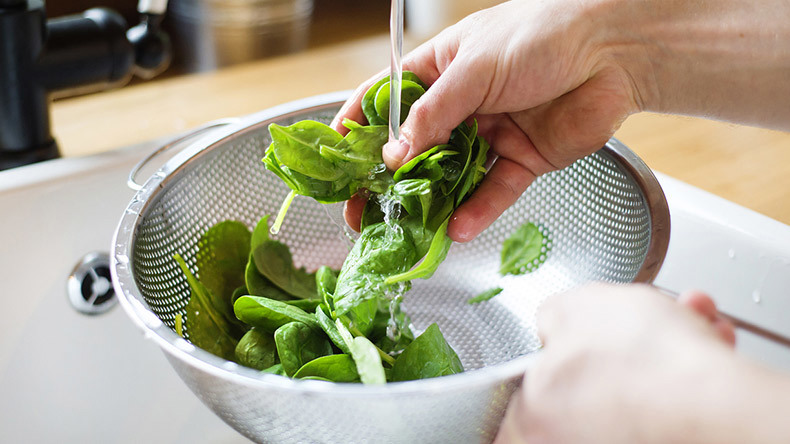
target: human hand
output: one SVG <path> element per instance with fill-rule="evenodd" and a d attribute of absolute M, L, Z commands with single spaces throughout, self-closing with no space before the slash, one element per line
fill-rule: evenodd
<path fill-rule="evenodd" d="M 412 71 L 432 87 L 413 106 L 401 129 L 400 141 L 384 146 L 383 157 L 388 167 L 393 170 L 426 149 L 448 140 L 451 130 L 471 115 L 478 119 L 480 134 L 490 142 L 493 152 L 498 158 L 477 191 L 455 213 L 448 228 L 448 234 L 453 240 L 463 242 L 475 237 L 517 199 L 536 176 L 568 165 L 575 160 L 600 148 L 610 137 L 627 115 L 640 109 L 639 98 L 628 71 L 608 56 L 607 42 L 593 19 L 603 13 L 593 7 L 607 2 L 561 1 L 549 2 L 509 2 L 470 16 L 404 57 L 404 69 Z M 344 118 L 364 122 L 360 106 L 361 98 L 369 87 L 382 77 L 383 72 L 360 86 L 338 114 L 332 127 L 345 133 L 341 123 Z M 365 198 L 353 198 L 347 205 L 347 222 L 357 229 Z"/>
<path fill-rule="evenodd" d="M 432 87 L 415 103 L 402 127 L 400 142 L 386 145 L 382 157 L 392 170 L 426 149 L 446 141 L 452 129 L 471 115 L 479 120 L 480 132 L 492 145 L 492 155 L 499 157 L 478 189 L 455 213 L 448 228 L 448 235 L 458 242 L 470 241 L 511 205 L 537 176 L 565 166 L 602 146 L 628 115 L 643 110 L 701 116 L 780 129 L 790 130 L 790 109 L 783 98 L 790 96 L 790 81 L 786 71 L 790 63 L 790 46 L 784 43 L 790 38 L 790 3 L 785 0 L 763 0 L 758 8 L 744 0 L 719 0 L 713 3 L 657 0 L 559 0 L 538 2 L 514 0 L 471 15 L 404 57 L 404 68 L 414 72 Z M 359 103 L 366 89 L 383 76 L 383 72 L 361 86 L 340 111 L 333 126 L 343 133 L 342 117 L 364 121 Z M 345 219 L 357 229 L 365 198 L 350 199 Z"/>
<path fill-rule="evenodd" d="M 732 325 L 717 316 L 715 306 L 709 297 L 699 292 L 685 293 L 676 303 L 650 287 L 596 285 L 548 299 L 539 312 L 538 329 L 544 342 L 544 348 L 536 366 L 527 373 L 521 391 L 514 396 L 495 444 L 524 443 L 679 443 L 780 442 L 767 437 L 763 440 L 750 439 L 751 429 L 740 422 L 756 416 L 762 424 L 772 418 L 787 422 L 771 410 L 768 399 L 789 388 L 787 379 L 747 362 L 736 355 L 732 349 L 734 334 Z M 781 439 L 782 430 L 772 429 Z"/>

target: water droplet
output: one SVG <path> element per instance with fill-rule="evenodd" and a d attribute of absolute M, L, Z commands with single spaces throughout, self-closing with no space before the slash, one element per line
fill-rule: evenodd
<path fill-rule="evenodd" d="M 729 249 L 728 252 L 728 256 L 730 259 L 734 259 L 736 255 L 734 249 Z"/>
<path fill-rule="evenodd" d="M 239 367 L 239 365 L 234 362 L 228 361 L 222 365 L 223 369 L 233 372 L 237 371 Z"/>
<path fill-rule="evenodd" d="M 123 254 L 117 254 L 116 253 L 115 258 L 118 264 L 126 265 L 129 264 L 129 257 Z"/>
<path fill-rule="evenodd" d="M 754 303 L 759 304 L 761 303 L 761 293 L 759 289 L 757 289 L 752 292 L 752 299 Z"/>
<path fill-rule="evenodd" d="M 191 353 L 195 351 L 195 346 L 186 340 L 182 338 L 177 338 L 174 342 L 177 348 L 181 350 L 186 352 Z"/>

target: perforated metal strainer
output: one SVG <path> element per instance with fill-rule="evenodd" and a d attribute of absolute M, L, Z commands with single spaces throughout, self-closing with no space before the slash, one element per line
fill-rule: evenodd
<path fill-rule="evenodd" d="M 337 94 L 313 98 L 264 111 L 207 134 L 187 146 L 144 184 L 124 212 L 113 244 L 113 278 L 125 312 L 160 346 L 179 375 L 203 402 L 236 430 L 255 441 L 270 443 L 467 443 L 492 441 L 510 396 L 539 348 L 534 322 L 535 309 L 546 296 L 595 280 L 614 282 L 652 281 L 664 259 L 669 237 L 669 215 L 662 191 L 648 167 L 616 139 L 597 152 L 564 169 L 538 178 L 514 206 L 473 242 L 453 245 L 446 261 L 431 279 L 415 281 L 402 306 L 412 319 L 417 333 L 436 321 L 464 364 L 466 373 L 434 379 L 371 386 L 292 380 L 242 367 L 196 348 L 173 332 L 176 314 L 184 313 L 190 291 L 172 256 L 179 252 L 194 270 L 198 239 L 211 225 L 226 219 L 240 220 L 251 227 L 265 214 L 275 214 L 289 189 L 259 161 L 270 141 L 267 127 L 272 121 L 283 125 L 307 118 L 329 122 L 347 95 Z M 324 264 L 339 268 L 350 248 L 344 230 L 323 206 L 308 198 L 296 198 L 278 238 L 290 246 L 295 262 L 312 270 Z M 517 227 L 528 221 L 545 227 L 551 243 L 544 265 L 528 275 L 501 277 L 498 270 L 502 243 Z M 467 299 L 496 285 L 505 289 L 497 298 L 470 306 Z"/>

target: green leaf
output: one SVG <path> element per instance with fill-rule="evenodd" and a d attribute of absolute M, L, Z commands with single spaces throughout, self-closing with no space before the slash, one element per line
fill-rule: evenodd
<path fill-rule="evenodd" d="M 266 333 L 252 327 L 240 340 L 235 349 L 236 362 L 242 365 L 259 370 L 263 370 L 272 366 L 276 363 L 277 353 L 273 337 L 270 333 Z"/>
<path fill-rule="evenodd" d="M 382 117 L 377 113 L 375 104 L 376 102 L 376 96 L 380 88 L 385 84 L 389 83 L 389 77 L 385 77 L 377 82 L 367 90 L 361 101 L 361 107 L 365 116 L 368 121 L 369 125 L 387 125 L 388 122 L 386 118 Z"/>
<path fill-rule="evenodd" d="M 201 283 L 207 288 L 211 297 L 211 306 L 225 317 L 227 321 L 233 324 L 238 322 L 233 314 L 232 303 L 233 290 L 245 284 L 244 273 L 249 254 L 251 233 L 245 224 L 237 221 L 224 221 L 216 224 L 199 238 L 196 259 L 197 272 Z"/>
<path fill-rule="evenodd" d="M 316 272 L 316 284 L 319 296 L 329 309 L 333 308 L 333 294 L 335 291 L 337 283 L 337 274 L 334 270 L 327 266 L 321 266 Z"/>
<path fill-rule="evenodd" d="M 537 268 L 540 264 L 540 259 L 544 243 L 544 235 L 536 225 L 532 223 L 527 223 L 520 226 L 503 244 L 501 255 L 501 263 L 499 272 L 503 275 L 509 274 L 516 275 L 524 274 Z"/>
<path fill-rule="evenodd" d="M 263 297 L 281 301 L 287 301 L 293 299 L 293 296 L 283 291 L 267 279 L 260 273 L 255 265 L 252 255 L 250 255 L 246 269 L 245 276 L 247 291 L 245 294 Z"/>
<path fill-rule="evenodd" d="M 375 345 L 362 335 L 354 338 L 350 345 L 350 351 L 358 372 L 360 380 L 364 384 L 382 384 L 386 383 L 386 377 L 379 352 Z"/>
<path fill-rule="evenodd" d="M 441 150 L 446 149 L 450 145 L 438 145 L 425 151 L 404 164 L 396 170 L 393 177 L 396 183 L 411 177 L 410 173 L 422 163 L 426 159 Z"/>
<path fill-rule="evenodd" d="M 313 328 L 301 322 L 293 322 L 282 325 L 275 331 L 274 336 L 278 355 L 284 371 L 288 376 L 292 376 L 305 364 L 319 357 L 332 354 L 332 349 L 331 345 L 322 334 L 317 333 Z"/>
<path fill-rule="evenodd" d="M 396 361 L 391 372 L 391 381 L 402 381 L 431 378 L 463 372 L 463 367 L 457 355 L 444 338 L 437 325 L 433 323 L 403 351 Z"/>
<path fill-rule="evenodd" d="M 244 322 L 252 326 L 260 329 L 266 332 L 272 333 L 282 326 L 292 322 L 300 322 L 320 332 L 321 328 L 313 315 L 299 308 L 290 305 L 284 302 L 274 300 L 262 297 L 252 296 L 243 296 L 238 299 L 234 305 L 234 310 L 237 317 Z"/>
<path fill-rule="evenodd" d="M 261 370 L 262 373 L 267 373 L 274 374 L 282 376 L 287 376 L 284 370 L 283 369 L 282 364 L 278 363 L 268 368 Z"/>
<path fill-rule="evenodd" d="M 475 304 L 489 300 L 501 293 L 504 290 L 500 287 L 496 287 L 482 292 L 476 296 L 469 299 L 467 301 L 468 304 Z"/>
<path fill-rule="evenodd" d="M 349 346 L 340 333 L 336 324 L 323 310 L 320 306 L 315 308 L 315 316 L 318 323 L 329 338 L 343 353 L 350 353 Z"/>
<path fill-rule="evenodd" d="M 436 232 L 426 255 L 420 263 L 412 269 L 403 273 L 398 274 L 387 277 L 384 281 L 384 285 L 392 285 L 399 282 L 411 280 L 418 278 L 427 278 L 431 277 L 440 264 L 444 261 L 452 244 L 452 240 L 446 236 L 446 231 L 449 221 L 449 217 L 439 228 Z"/>
<path fill-rule="evenodd" d="M 407 270 L 416 263 L 415 248 L 409 233 L 404 230 L 388 230 L 386 223 L 367 226 L 347 257 L 340 272 L 334 297 L 335 312 L 337 316 L 348 314 L 354 326 L 364 334 L 370 331 L 371 324 L 377 312 L 380 301 L 384 300 L 388 291 L 397 289 L 384 283 L 386 276 L 399 273 Z"/>
<path fill-rule="evenodd" d="M 287 293 L 297 298 L 306 299 L 315 299 L 319 297 L 316 286 L 315 275 L 307 272 L 303 269 L 298 269 L 294 266 L 289 247 L 279 241 L 265 240 L 256 246 L 252 254 L 255 265 L 258 271 L 271 282 Z"/>
<path fill-rule="evenodd" d="M 292 299 L 291 295 L 283 291 L 262 275 L 258 270 L 255 264 L 252 254 L 250 254 L 246 265 L 245 276 L 245 281 L 247 290 L 246 294 L 284 301 Z M 250 240 L 250 244 L 249 251 L 254 251 L 260 245 L 269 241 L 269 229 L 268 222 L 269 216 L 265 214 L 258 222 L 253 230 Z"/>
<path fill-rule="evenodd" d="M 400 202 L 409 214 L 416 217 L 421 217 L 424 225 L 427 221 L 432 201 L 432 196 L 431 181 L 428 179 L 407 179 L 396 183 L 391 188 L 393 197 Z"/>
<path fill-rule="evenodd" d="M 321 156 L 319 150 L 321 145 L 333 146 L 340 142 L 343 138 L 338 132 L 325 124 L 311 120 L 303 120 L 286 127 L 272 123 L 269 127 L 269 131 L 272 137 L 272 143 L 269 149 L 273 150 L 281 164 L 286 166 L 290 169 L 312 177 L 319 180 L 332 181 L 341 179 L 345 173 L 331 161 Z"/>
<path fill-rule="evenodd" d="M 298 299 L 296 300 L 292 300 L 282 301 L 286 304 L 303 310 L 308 313 L 311 313 L 323 302 L 319 299 Z"/>
<path fill-rule="evenodd" d="M 312 360 L 303 365 L 294 375 L 294 378 L 300 379 L 315 378 L 336 382 L 360 382 L 360 378 L 355 365 L 354 361 L 350 355 L 344 354 L 332 354 L 334 355 L 323 356 Z"/>
<path fill-rule="evenodd" d="M 222 314 L 215 309 L 211 303 L 213 298 L 209 291 L 191 272 L 182 257 L 176 253 L 174 258 L 184 273 L 191 290 L 190 298 L 186 308 L 186 319 L 185 323 L 186 331 L 190 341 L 195 345 L 219 357 L 230 360 L 234 360 L 237 341 L 234 336 L 232 328 Z"/>
<path fill-rule="evenodd" d="M 410 80 L 402 79 L 401 86 L 401 106 L 399 122 L 402 124 L 406 119 L 412 105 L 425 93 L 425 89 L 417 83 Z M 379 89 L 376 94 L 374 104 L 377 115 L 383 118 L 389 119 L 390 95 L 390 81 L 386 81 Z"/>
<path fill-rule="evenodd" d="M 486 171 L 485 166 L 487 159 L 487 153 L 489 149 L 488 143 L 481 137 L 477 137 L 473 149 L 473 159 L 468 169 L 465 173 L 466 177 L 461 179 L 456 196 L 456 206 L 460 205 L 471 193 L 482 180 Z"/>
<path fill-rule="evenodd" d="M 389 83 L 390 79 L 388 75 L 370 87 L 362 99 L 361 104 L 362 110 L 370 125 L 386 125 L 388 122 L 388 104 L 389 100 L 387 97 L 387 111 L 382 113 L 377 112 L 376 100 L 380 92 L 385 91 L 389 92 Z M 407 82 L 412 82 L 418 85 L 424 92 L 428 87 L 417 75 L 409 71 L 402 71 L 402 86 Z M 402 95 L 403 93 L 403 86 L 402 87 Z M 409 102 L 409 107 L 412 105 Z M 410 86 L 409 89 L 414 88 Z"/>

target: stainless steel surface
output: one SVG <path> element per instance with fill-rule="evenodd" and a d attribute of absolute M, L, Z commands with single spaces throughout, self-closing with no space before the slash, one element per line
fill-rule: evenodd
<path fill-rule="evenodd" d="M 262 215 L 275 213 L 288 189 L 259 162 L 269 142 L 268 123 L 286 124 L 308 118 L 329 122 L 347 95 L 339 94 L 308 99 L 268 110 L 206 135 L 173 158 L 145 183 L 124 212 L 113 243 L 113 278 L 122 306 L 138 326 L 163 349 L 176 371 L 201 400 L 236 430 L 255 441 L 271 443 L 321 442 L 458 443 L 491 441 L 508 401 L 540 347 L 534 323 L 535 310 L 546 296 L 595 280 L 615 282 L 652 281 L 664 257 L 669 233 L 669 218 L 665 203 L 648 201 L 664 197 L 657 182 L 645 165 L 614 139 L 602 150 L 560 171 L 541 176 L 508 211 L 472 243 L 453 245 L 446 261 L 430 280 L 418 280 L 405 298 L 404 307 L 418 331 L 436 321 L 463 362 L 467 372 L 442 378 L 391 384 L 377 387 L 293 380 L 254 371 L 223 360 L 193 346 L 173 332 L 175 315 L 183 312 L 190 291 L 172 256 L 177 252 L 194 268 L 198 237 L 214 223 L 232 218 L 253 226 Z M 307 198 L 298 198 L 293 204 L 278 238 L 290 246 L 296 262 L 310 269 L 326 264 L 339 268 L 350 247 L 342 227 L 335 223 L 323 206 Z M 520 224 L 529 221 L 542 225 L 548 233 L 546 262 L 528 275 L 502 277 L 497 274 L 501 244 Z M 475 305 L 466 304 L 468 298 L 497 285 L 505 290 L 493 300 Z"/>
<path fill-rule="evenodd" d="M 207 123 L 196 128 L 181 136 L 179 136 L 167 143 L 161 146 L 147 155 L 136 164 L 129 172 L 127 180 L 127 186 L 132 190 L 137 191 L 141 189 L 143 185 L 137 182 L 137 176 L 143 168 L 160 155 L 164 153 L 180 146 L 185 142 L 195 138 L 208 131 L 216 128 L 238 122 L 237 118 L 228 118 L 214 121 Z"/>
<path fill-rule="evenodd" d="M 172 25 L 176 56 L 182 58 L 181 63 L 189 71 L 206 71 L 267 56 L 286 54 L 304 49 L 308 43 L 310 23 L 314 4 L 314 0 L 171 0 L 168 12 Z"/>

